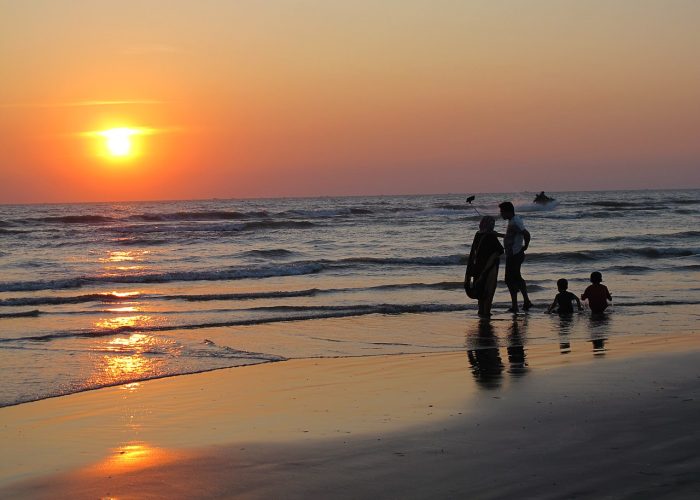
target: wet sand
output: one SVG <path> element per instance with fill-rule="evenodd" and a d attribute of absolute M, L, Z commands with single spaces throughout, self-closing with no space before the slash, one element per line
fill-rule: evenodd
<path fill-rule="evenodd" d="M 475 371 L 466 352 L 290 361 L 131 384 L 0 409 L 0 438 L 3 444 L 0 472 L 0 498 L 366 498 L 490 498 L 535 497 L 539 498 L 608 497 L 696 498 L 700 490 L 700 432 L 700 342 L 696 336 L 627 339 L 606 352 L 589 342 L 572 343 L 566 355 L 556 345 L 527 350 L 525 364 L 519 353 L 502 348 L 484 359 L 501 361 Z"/>

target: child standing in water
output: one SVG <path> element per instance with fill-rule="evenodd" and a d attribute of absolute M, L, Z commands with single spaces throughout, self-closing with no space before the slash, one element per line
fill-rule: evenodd
<path fill-rule="evenodd" d="M 576 301 L 579 312 L 583 309 L 579 298 L 574 294 L 568 291 L 568 280 L 562 278 L 557 281 L 557 285 L 559 293 L 555 296 L 554 300 L 547 310 L 548 313 L 554 312 L 555 307 L 560 315 L 565 314 L 573 314 L 573 302 Z"/>
<path fill-rule="evenodd" d="M 609 305 L 608 300 L 613 301 L 608 288 L 600 283 L 602 282 L 602 277 L 601 273 L 596 271 L 590 274 L 591 285 L 587 287 L 583 294 L 581 296 L 581 300 L 588 300 L 591 311 L 596 314 L 603 313 Z"/>

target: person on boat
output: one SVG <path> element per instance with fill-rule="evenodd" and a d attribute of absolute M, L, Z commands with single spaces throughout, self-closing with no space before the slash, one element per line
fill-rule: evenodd
<path fill-rule="evenodd" d="M 552 200 L 553 199 L 549 197 L 543 192 L 545 191 L 541 191 L 534 199 L 534 203 L 538 203 L 543 204 L 548 202 Z"/>

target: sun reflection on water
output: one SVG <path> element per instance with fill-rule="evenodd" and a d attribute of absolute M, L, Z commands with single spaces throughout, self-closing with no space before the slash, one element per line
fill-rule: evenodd
<path fill-rule="evenodd" d="M 115 313 L 138 312 L 141 311 L 141 307 L 131 306 L 125 306 L 123 307 L 119 307 L 106 309 L 108 312 Z"/>
<path fill-rule="evenodd" d="M 131 250 L 129 251 L 109 251 L 107 257 L 100 258 L 98 261 L 108 263 L 138 261 L 142 260 L 144 256 L 151 252 L 147 250 Z"/>
<path fill-rule="evenodd" d="M 135 297 L 133 298 L 140 296 L 142 292 L 138 291 L 121 292 L 113 291 L 108 294 L 110 295 L 119 298 L 130 298 Z"/>
<path fill-rule="evenodd" d="M 135 315 L 131 316 L 125 316 L 114 318 L 107 318 L 101 319 L 95 322 L 94 326 L 100 329 L 114 330 L 129 327 L 135 328 L 138 327 L 142 327 L 151 322 L 152 317 L 148 315 Z"/>
<path fill-rule="evenodd" d="M 107 256 L 99 258 L 98 261 L 102 263 L 107 275 L 116 275 L 120 273 L 131 271 L 141 271 L 147 268 L 146 266 L 140 263 L 149 252 L 145 250 L 137 250 L 123 251 L 109 251 Z"/>

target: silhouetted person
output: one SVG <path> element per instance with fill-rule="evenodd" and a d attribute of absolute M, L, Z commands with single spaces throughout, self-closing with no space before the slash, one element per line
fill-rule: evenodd
<path fill-rule="evenodd" d="M 482 317 L 489 317 L 494 296 L 497 285 L 497 279 L 500 256 L 505 252 L 497 237 L 498 233 L 494 232 L 495 220 L 492 216 L 484 216 L 480 222 L 480 229 L 475 235 L 470 251 L 465 278 L 465 289 L 470 297 L 478 299 L 478 314 Z"/>
<path fill-rule="evenodd" d="M 581 300 L 588 300 L 589 306 L 593 314 L 602 314 L 609 305 L 608 300 L 612 301 L 612 298 L 608 289 L 605 285 L 602 285 L 602 274 L 598 271 L 591 273 L 590 277 L 591 285 L 587 287 L 583 294 L 581 296 Z"/>
<path fill-rule="evenodd" d="M 512 305 L 508 312 L 518 313 L 517 293 L 521 292 L 523 296 L 523 309 L 528 310 L 532 305 L 527 292 L 527 286 L 525 281 L 521 275 L 521 266 L 525 257 L 525 252 L 528 248 L 531 237 L 523 222 L 521 217 L 515 214 L 514 205 L 510 202 L 504 202 L 499 205 L 500 212 L 503 219 L 508 220 L 508 224 L 506 232 L 504 236 L 504 245 L 506 256 L 505 281 L 508 287 L 512 302 Z"/>
<path fill-rule="evenodd" d="M 553 312 L 556 308 L 556 312 L 561 315 L 573 314 L 574 310 L 573 305 L 575 301 L 579 312 L 583 309 L 579 298 L 574 294 L 568 291 L 568 280 L 562 278 L 557 281 L 558 293 L 549 307 L 547 311 L 549 313 Z"/>

